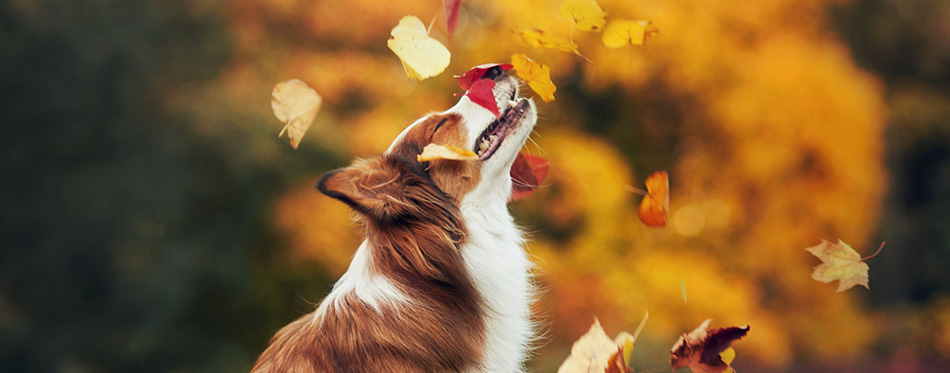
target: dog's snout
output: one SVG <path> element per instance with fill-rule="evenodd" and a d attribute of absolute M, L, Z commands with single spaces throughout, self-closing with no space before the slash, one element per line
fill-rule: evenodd
<path fill-rule="evenodd" d="M 493 80 L 500 76 L 505 75 L 504 71 L 501 67 L 497 66 L 493 66 L 486 71 L 482 78 L 485 79 L 491 79 Z"/>

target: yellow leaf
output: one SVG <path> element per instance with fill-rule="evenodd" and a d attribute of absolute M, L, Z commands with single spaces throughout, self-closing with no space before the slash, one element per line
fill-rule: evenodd
<path fill-rule="evenodd" d="M 296 79 L 292 79 L 275 84 L 273 89 L 271 102 L 274 115 L 285 125 L 278 136 L 282 136 L 286 132 L 293 148 L 297 149 L 301 139 L 309 128 L 313 121 L 322 103 L 321 97 L 312 89 L 303 82 Z"/>
<path fill-rule="evenodd" d="M 442 73 L 450 63 L 451 55 L 444 45 L 429 36 L 425 26 L 416 16 L 405 16 L 400 21 L 398 25 L 392 29 L 390 38 L 387 43 L 388 47 L 399 57 L 408 76 L 418 80 L 422 80 Z"/>
<path fill-rule="evenodd" d="M 528 29 L 519 33 L 524 42 L 533 47 L 541 47 L 560 50 L 566 52 L 571 52 L 580 55 L 577 44 L 570 40 L 569 39 L 550 34 L 543 30 L 534 28 L 536 29 Z"/>
<path fill-rule="evenodd" d="M 511 61 L 518 76 L 528 83 L 529 87 L 539 95 L 541 99 L 547 102 L 554 100 L 554 95 L 556 87 L 551 80 L 549 67 L 536 62 L 523 54 L 514 54 Z"/>
<path fill-rule="evenodd" d="M 869 267 L 860 256 L 852 247 L 839 239 L 838 244 L 833 244 L 826 240 L 815 246 L 806 249 L 824 262 L 813 269 L 812 278 L 823 283 L 828 283 L 835 280 L 839 280 L 838 292 L 844 291 L 856 285 L 861 285 L 868 288 L 868 275 Z M 883 242 L 878 251 L 883 247 Z"/>
<path fill-rule="evenodd" d="M 424 148 L 422 153 L 417 156 L 417 160 L 420 162 L 442 159 L 451 160 L 461 160 L 465 161 L 478 159 L 477 154 L 471 151 L 459 148 L 450 144 L 442 145 L 431 143 Z"/>
<path fill-rule="evenodd" d="M 720 355 L 721 359 L 728 365 L 730 365 L 733 360 L 735 359 L 736 353 L 734 349 L 735 348 L 729 347 L 721 352 Z"/>
<path fill-rule="evenodd" d="M 658 28 L 650 21 L 635 21 L 620 19 L 616 20 L 612 20 L 607 26 L 603 33 L 603 42 L 607 47 L 614 48 L 619 48 L 629 44 L 632 45 L 643 45 L 644 41 L 652 37 L 656 36 L 659 32 Z"/>
<path fill-rule="evenodd" d="M 590 31 L 598 32 L 602 31 L 606 22 L 605 17 L 608 14 L 602 10 L 595 0 L 567 0 L 562 4 L 561 11 L 561 17 L 573 21 L 579 30 Z"/>

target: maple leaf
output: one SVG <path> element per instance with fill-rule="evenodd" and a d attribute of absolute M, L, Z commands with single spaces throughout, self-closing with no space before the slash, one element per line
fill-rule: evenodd
<path fill-rule="evenodd" d="M 422 153 L 417 156 L 417 160 L 421 162 L 441 159 L 448 160 L 460 160 L 462 161 L 477 160 L 478 158 L 477 154 L 471 151 L 459 148 L 451 144 L 442 145 L 431 143 L 424 148 Z"/>
<path fill-rule="evenodd" d="M 432 76 L 442 73 L 449 64 L 451 58 L 451 54 L 446 47 L 437 40 L 430 37 L 424 24 L 416 16 L 404 16 L 391 31 L 391 36 L 387 43 L 388 47 L 399 57 L 408 76 L 421 81 Z"/>
<path fill-rule="evenodd" d="M 746 335 L 750 329 L 748 325 L 741 327 L 728 327 L 707 331 L 708 326 L 712 319 L 706 319 L 698 328 L 687 334 L 683 334 L 672 347 L 670 363 L 674 371 L 683 367 L 689 367 L 693 372 L 720 373 L 732 371 L 730 364 L 734 356 L 734 351 L 723 356 L 721 355 L 725 350 L 730 349 L 730 344 L 734 341 L 740 339 Z M 725 361 L 724 357 L 730 361 Z"/>
<path fill-rule="evenodd" d="M 856 285 L 861 285 L 869 289 L 868 280 L 869 267 L 864 261 L 877 255 L 883 248 L 884 242 L 875 253 L 865 258 L 861 258 L 859 254 L 849 245 L 840 240 L 836 245 L 824 239 L 820 244 L 805 249 L 819 258 L 823 263 L 813 268 L 812 278 L 823 283 L 828 283 L 835 280 L 839 280 L 838 293 L 849 289 Z"/>
<path fill-rule="evenodd" d="M 595 372 L 622 373 L 628 371 L 626 363 L 635 343 L 635 338 L 628 333 L 622 332 L 614 339 L 610 339 L 596 318 L 589 331 L 578 339 L 573 345 L 569 356 L 558 369 L 557 373 L 580 373 Z"/>
<path fill-rule="evenodd" d="M 493 89 L 496 84 L 494 80 L 488 79 L 480 79 L 471 84 L 469 89 L 465 95 L 473 102 L 485 108 L 493 113 L 497 117 L 501 116 L 494 94 Z"/>
<path fill-rule="evenodd" d="M 528 196 L 534 192 L 545 178 L 550 167 L 550 163 L 545 159 L 541 157 L 523 153 L 519 153 L 515 160 L 510 172 L 512 179 L 512 193 L 507 202 L 513 202 Z"/>
<path fill-rule="evenodd" d="M 448 34 L 450 35 L 454 34 L 457 24 L 461 0 L 443 0 L 443 7 L 446 19 L 446 23 Z"/>
<path fill-rule="evenodd" d="M 512 64 L 517 73 L 529 86 L 532 90 L 538 94 L 540 98 L 546 102 L 554 100 L 554 94 L 556 91 L 556 87 L 551 80 L 550 75 L 550 68 L 531 59 L 523 54 L 514 54 L 512 57 Z"/>
<path fill-rule="evenodd" d="M 298 79 L 290 79 L 276 84 L 273 89 L 271 102 L 274 115 L 285 124 L 277 137 L 281 136 L 286 132 L 293 148 L 297 149 L 301 140 L 311 125 L 322 103 L 322 99 L 314 90 Z"/>
<path fill-rule="evenodd" d="M 574 22 L 578 29 L 585 31 L 591 31 L 598 32 L 602 31 L 606 22 L 605 18 L 607 13 L 602 10 L 595 0 L 565 0 L 560 10 L 561 17 Z"/>
<path fill-rule="evenodd" d="M 455 77 L 459 80 L 459 85 L 462 89 L 469 90 L 474 82 L 482 78 L 488 70 L 496 66 L 506 71 L 513 68 L 513 64 L 497 63 L 489 63 L 476 66 L 470 69 L 460 76 Z"/>
<path fill-rule="evenodd" d="M 613 20 L 608 24 L 603 33 L 602 39 L 605 46 L 612 48 L 619 48 L 628 45 L 643 45 L 646 40 L 659 34 L 659 29 L 650 21 L 641 20 L 637 21 L 620 19 Z"/>

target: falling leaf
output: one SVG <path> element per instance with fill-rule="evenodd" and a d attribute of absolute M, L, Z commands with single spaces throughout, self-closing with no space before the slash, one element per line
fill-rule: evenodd
<path fill-rule="evenodd" d="M 513 68 L 513 64 L 497 63 L 490 63 L 476 66 L 470 69 L 462 75 L 457 77 L 459 84 L 462 89 L 469 90 L 472 84 L 483 77 L 488 70 L 496 66 L 506 71 Z"/>
<path fill-rule="evenodd" d="M 619 48 L 628 45 L 642 45 L 648 39 L 654 37 L 659 33 L 659 29 L 650 21 L 641 20 L 637 21 L 618 19 L 610 22 L 604 30 L 602 39 L 605 46 L 612 48 Z"/>
<path fill-rule="evenodd" d="M 408 76 L 415 79 L 422 80 L 442 73 L 449 64 L 451 55 L 444 45 L 429 36 L 425 26 L 416 16 L 405 16 L 400 20 L 399 24 L 392 29 L 390 38 L 387 43 L 388 47 L 399 57 Z"/>
<path fill-rule="evenodd" d="M 645 182 L 647 189 L 647 193 L 642 200 L 638 212 L 639 218 L 647 225 L 653 227 L 664 227 L 668 221 L 669 201 L 669 186 L 668 173 L 665 171 L 657 171 L 648 176 Z"/>
<path fill-rule="evenodd" d="M 530 88 L 539 95 L 541 99 L 547 102 L 554 100 L 554 95 L 556 87 L 551 80 L 549 67 L 536 62 L 523 54 L 514 54 L 512 57 L 512 64 L 517 73 L 517 75 L 527 82 Z"/>
<path fill-rule="evenodd" d="M 607 13 L 602 10 L 595 0 L 566 0 L 562 5 L 560 12 L 562 18 L 572 20 L 578 29 L 585 31 L 591 31 L 598 32 L 602 31 L 606 22 L 605 18 Z"/>
<path fill-rule="evenodd" d="M 528 196 L 534 192 L 545 178 L 550 167 L 550 163 L 545 159 L 541 157 L 523 153 L 519 153 L 515 160 L 510 172 L 513 184 L 512 189 L 512 193 L 508 201 L 513 202 Z"/>
<path fill-rule="evenodd" d="M 685 280 L 681 278 L 681 287 L 684 304 L 687 304 L 686 290 L 685 287 Z"/>
<path fill-rule="evenodd" d="M 529 29 L 521 32 L 520 35 L 523 41 L 529 45 L 535 47 L 540 47 L 561 50 L 561 51 L 574 53 L 580 55 L 577 44 L 570 40 L 569 39 L 550 34 L 543 30 L 534 28 L 536 29 Z"/>
<path fill-rule="evenodd" d="M 450 35 L 454 34 L 457 24 L 461 0 L 443 0 L 443 7 L 446 19 L 447 30 Z"/>
<path fill-rule="evenodd" d="M 586 334 L 581 337 L 573 344 L 570 356 L 562 363 L 557 372 L 562 373 L 613 372 L 621 373 L 627 371 L 626 360 L 633 348 L 634 342 L 633 337 L 623 331 L 613 341 L 609 338 L 600 325 L 599 321 L 595 319 L 594 323 Z"/>
<path fill-rule="evenodd" d="M 728 348 L 733 341 L 740 339 L 746 335 L 750 329 L 748 325 L 741 327 L 728 327 L 707 331 L 708 326 L 712 319 L 706 319 L 698 328 L 687 334 L 683 334 L 671 348 L 671 366 L 674 371 L 683 367 L 688 367 L 694 372 L 717 373 L 728 372 L 732 370 L 730 364 L 734 356 L 734 350 L 730 358 L 728 352 L 725 357 L 730 361 L 726 362 L 721 353 Z"/>
<path fill-rule="evenodd" d="M 838 293 L 849 289 L 856 285 L 861 285 L 869 289 L 868 282 L 868 275 L 869 267 L 864 261 L 877 255 L 883 248 L 884 242 L 876 252 L 864 259 L 849 245 L 840 240 L 836 245 L 826 240 L 815 246 L 805 249 L 818 257 L 823 263 L 813 268 L 812 278 L 823 283 L 828 283 L 835 280 L 839 280 Z"/>
<path fill-rule="evenodd" d="M 302 138 L 311 125 L 322 103 L 321 97 L 312 89 L 303 82 L 296 79 L 291 79 L 276 84 L 272 91 L 272 109 L 276 117 L 285 124 L 278 137 L 282 136 L 286 132 L 293 148 L 297 149 Z"/>
<path fill-rule="evenodd" d="M 450 144 L 442 145 L 431 143 L 424 148 L 422 153 L 417 156 L 417 161 L 422 162 L 442 159 L 447 160 L 459 160 L 464 161 L 477 160 L 478 158 L 477 154 L 471 151 L 459 148 Z"/>
<path fill-rule="evenodd" d="M 719 355 L 722 360 L 728 367 L 725 371 L 725 373 L 735 373 L 735 370 L 731 366 L 732 360 L 733 362 L 736 356 L 735 348 L 729 347 L 722 351 Z"/>
<path fill-rule="evenodd" d="M 472 83 L 468 91 L 465 95 L 473 102 L 485 108 L 493 113 L 496 117 L 500 117 L 500 113 L 497 102 L 494 95 L 493 89 L 496 84 L 492 79 L 481 79 Z"/>

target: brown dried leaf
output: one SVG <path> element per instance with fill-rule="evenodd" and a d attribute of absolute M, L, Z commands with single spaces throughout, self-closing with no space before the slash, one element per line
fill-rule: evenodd
<path fill-rule="evenodd" d="M 750 329 L 748 325 L 741 327 L 728 327 L 707 331 L 708 326 L 712 319 L 706 319 L 698 328 L 687 334 L 683 334 L 671 348 L 671 366 L 674 371 L 683 367 L 689 367 L 693 372 L 722 373 L 731 370 L 730 364 L 724 361 L 720 353 L 727 349 L 733 341 L 740 339 L 746 335 Z"/>

